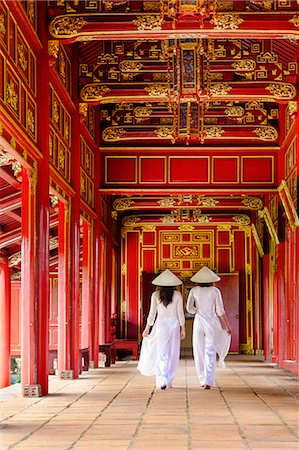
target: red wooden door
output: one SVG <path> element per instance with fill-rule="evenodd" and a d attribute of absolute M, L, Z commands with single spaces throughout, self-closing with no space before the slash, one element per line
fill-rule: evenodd
<path fill-rule="evenodd" d="M 229 352 L 239 353 L 239 273 L 223 274 L 220 273 L 221 280 L 214 285 L 221 290 L 225 310 L 232 330 L 232 337 L 231 346 Z"/>

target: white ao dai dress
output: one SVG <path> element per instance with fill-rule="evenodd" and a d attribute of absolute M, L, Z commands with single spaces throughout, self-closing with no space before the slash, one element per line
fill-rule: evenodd
<path fill-rule="evenodd" d="M 139 361 L 137 368 L 144 376 L 156 376 L 156 387 L 160 388 L 161 386 L 171 387 L 179 363 L 180 351 L 180 326 L 184 325 L 185 321 L 182 296 L 179 291 L 174 291 L 172 301 L 166 308 L 160 300 L 160 291 L 154 291 L 151 297 L 151 304 L 149 314 L 146 323 L 153 327 L 150 333 L 147 337 L 143 338 Z"/>
<path fill-rule="evenodd" d="M 188 312 L 195 315 L 193 326 L 193 352 L 196 370 L 200 384 L 205 385 L 213 386 L 214 382 L 216 363 L 216 352 L 219 356 L 219 365 L 224 367 L 224 360 L 230 347 L 231 337 L 222 327 L 218 317 L 225 314 L 221 293 L 219 289 L 213 286 L 207 287 L 196 286 L 190 290 L 186 307 Z"/>

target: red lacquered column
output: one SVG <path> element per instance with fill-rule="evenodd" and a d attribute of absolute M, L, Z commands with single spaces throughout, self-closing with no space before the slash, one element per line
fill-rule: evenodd
<path fill-rule="evenodd" d="M 34 291 L 35 253 L 34 249 L 35 235 L 35 211 L 34 204 L 35 200 L 34 187 L 31 182 L 30 170 L 23 168 L 22 173 L 22 239 L 21 252 L 22 256 L 21 263 L 21 297 L 22 301 L 21 350 L 21 378 L 22 388 L 27 385 L 31 385 L 37 383 L 35 370 L 36 366 L 36 317 L 34 311 Z"/>
<path fill-rule="evenodd" d="M 69 330 L 69 272 L 68 268 L 69 252 L 69 216 L 68 218 L 69 209 L 68 205 L 59 200 L 58 206 L 59 210 L 58 215 L 59 215 L 58 222 L 58 350 L 57 354 L 58 360 L 58 376 L 61 377 L 63 371 L 69 370 L 69 357 L 70 353 Z"/>
<path fill-rule="evenodd" d="M 94 368 L 98 367 L 99 340 L 99 291 L 100 251 L 100 231 L 98 222 L 98 218 L 94 221 L 93 240 L 93 271 L 92 296 L 92 303 L 91 326 L 91 360 Z"/>
<path fill-rule="evenodd" d="M 8 263 L 8 257 L 0 254 L 0 360 L 1 364 L 0 377 L 0 388 L 2 388 L 10 385 L 10 271 Z"/>
<path fill-rule="evenodd" d="M 82 272 L 82 307 L 81 330 L 81 348 L 88 348 L 90 344 L 90 280 L 90 225 L 84 220 L 83 227 L 83 249 Z"/>

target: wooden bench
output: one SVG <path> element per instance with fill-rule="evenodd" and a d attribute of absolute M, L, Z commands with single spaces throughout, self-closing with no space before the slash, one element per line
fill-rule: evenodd
<path fill-rule="evenodd" d="M 111 363 L 111 362 L 115 362 L 115 358 L 113 354 L 112 356 L 113 351 L 112 347 L 112 343 L 107 343 L 103 344 L 100 344 L 99 347 L 99 351 L 100 353 L 104 353 L 106 356 L 105 367 L 110 367 Z"/>
<path fill-rule="evenodd" d="M 137 360 L 138 358 L 138 344 L 137 340 L 119 339 L 115 339 L 112 343 L 112 348 L 115 352 L 115 354 L 112 356 L 115 356 L 116 352 L 116 351 L 121 349 L 130 350 L 132 351 L 132 358 L 133 360 Z"/>

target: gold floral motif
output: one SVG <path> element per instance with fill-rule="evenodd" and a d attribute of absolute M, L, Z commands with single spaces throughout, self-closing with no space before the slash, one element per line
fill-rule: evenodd
<path fill-rule="evenodd" d="M 18 174 L 22 171 L 22 167 L 20 162 L 15 160 L 14 160 L 11 165 L 11 167 L 13 171 L 15 177 L 17 177 Z"/>
<path fill-rule="evenodd" d="M 200 211 L 193 211 L 193 217 L 194 221 L 201 223 L 209 223 L 212 219 L 212 217 L 208 217 L 210 216 L 203 214 L 202 215 Z"/>
<path fill-rule="evenodd" d="M 29 20 L 30 20 L 32 24 L 34 24 L 35 8 L 35 0 L 28 0 L 28 4 L 27 9 Z"/>
<path fill-rule="evenodd" d="M 77 18 L 72 16 L 57 16 L 50 24 L 49 31 L 52 36 L 57 37 L 68 37 L 77 34 L 82 27 L 88 23 L 81 17 Z"/>
<path fill-rule="evenodd" d="M 121 267 L 121 275 L 125 276 L 127 272 L 127 267 L 125 263 L 123 263 Z"/>
<path fill-rule="evenodd" d="M 111 211 L 111 218 L 116 221 L 117 221 L 118 215 L 117 211 Z"/>
<path fill-rule="evenodd" d="M 250 71 L 254 70 L 256 66 L 256 62 L 254 60 L 248 59 L 244 59 L 242 60 L 236 61 L 232 63 L 232 67 L 237 71 Z"/>
<path fill-rule="evenodd" d="M 230 117 L 242 117 L 244 113 L 244 108 L 240 106 L 232 106 L 234 107 L 229 107 L 225 110 L 225 114 L 229 116 Z"/>
<path fill-rule="evenodd" d="M 213 138 L 217 137 L 221 137 L 224 132 L 225 132 L 223 128 L 215 126 L 206 126 L 208 127 L 204 127 L 204 133 L 205 137 L 209 137 Z"/>
<path fill-rule="evenodd" d="M 25 53 L 25 49 L 23 45 L 21 44 L 20 43 L 17 47 L 19 58 L 19 63 L 21 68 L 25 71 L 27 70 L 28 62 L 26 59 Z"/>
<path fill-rule="evenodd" d="M 49 40 L 48 43 L 48 52 L 49 56 L 51 56 L 55 58 L 58 58 L 59 50 L 59 41 L 55 40 Z"/>
<path fill-rule="evenodd" d="M 294 24 L 295 27 L 299 27 L 299 16 L 295 16 L 295 14 L 292 19 L 289 20 L 289 22 Z"/>
<path fill-rule="evenodd" d="M 216 5 L 217 11 L 228 11 L 233 10 L 233 1 L 216 1 Z"/>
<path fill-rule="evenodd" d="M 1 146 L 0 147 L 0 164 L 7 164 L 13 159 L 12 155 L 8 152 Z"/>
<path fill-rule="evenodd" d="M 290 101 L 288 104 L 288 112 L 290 116 L 291 116 L 297 112 L 297 101 Z"/>
<path fill-rule="evenodd" d="M 231 229 L 231 225 L 227 224 L 220 224 L 217 226 L 217 230 L 220 231 L 230 231 Z"/>
<path fill-rule="evenodd" d="M 63 53 L 61 53 L 59 63 L 59 74 L 64 84 L 65 84 L 66 80 L 66 74 L 65 69 L 66 65 L 65 61 L 65 57 Z"/>
<path fill-rule="evenodd" d="M 120 199 L 116 199 L 113 204 L 113 208 L 117 211 L 123 211 L 130 208 L 130 206 L 134 205 L 135 203 L 132 199 L 128 198 L 118 198 Z"/>
<path fill-rule="evenodd" d="M 121 127 L 110 127 L 106 129 L 105 129 L 102 134 L 102 137 L 105 142 L 116 142 L 120 140 L 122 136 L 124 136 L 126 133 L 125 129 Z"/>
<path fill-rule="evenodd" d="M 9 256 L 9 267 L 12 267 L 20 263 L 22 258 L 21 250 Z"/>
<path fill-rule="evenodd" d="M 81 174 L 80 185 L 80 193 L 83 194 L 84 194 L 86 189 L 85 184 L 85 179 Z"/>
<path fill-rule="evenodd" d="M 52 208 L 54 208 L 58 205 L 58 201 L 59 201 L 57 196 L 53 195 L 51 195 L 50 198 L 50 200 Z"/>
<path fill-rule="evenodd" d="M 175 252 L 175 256 L 183 257 L 185 256 L 189 256 L 198 257 L 198 247 L 194 246 L 190 248 L 190 247 L 185 246 L 184 248 L 176 248 Z"/>
<path fill-rule="evenodd" d="M 132 22 L 137 28 L 137 29 L 142 31 L 147 30 L 162 30 L 163 20 L 160 15 L 156 15 L 148 16 L 150 15 L 143 16 L 137 16 L 137 18 Z"/>
<path fill-rule="evenodd" d="M 213 198 L 202 196 L 198 196 L 198 204 L 202 206 L 213 207 L 215 207 L 219 202 L 219 201 Z"/>
<path fill-rule="evenodd" d="M 15 86 L 13 81 L 11 80 L 10 80 L 6 88 L 6 103 L 12 107 L 12 109 L 17 110 L 18 100 L 18 96 L 15 91 Z"/>
<path fill-rule="evenodd" d="M 168 224 L 174 223 L 180 220 L 180 217 L 178 213 L 174 212 L 173 214 L 163 216 L 161 219 L 162 222 L 165 223 L 170 223 Z"/>
<path fill-rule="evenodd" d="M 209 90 L 210 91 L 210 95 L 215 96 L 224 96 L 228 94 L 228 92 L 233 88 L 231 87 L 230 87 L 228 83 L 211 83 Z"/>
<path fill-rule="evenodd" d="M 87 117 L 88 111 L 88 105 L 85 103 L 79 103 L 79 114 L 85 117 Z"/>
<path fill-rule="evenodd" d="M 213 81 L 222 81 L 223 79 L 223 73 L 217 72 L 210 72 L 210 80 Z"/>
<path fill-rule="evenodd" d="M 187 224 L 181 224 L 178 228 L 179 230 L 184 231 L 191 231 L 195 229 L 195 227 L 191 225 Z"/>
<path fill-rule="evenodd" d="M 160 11 L 161 3 L 162 2 L 152 1 L 144 1 L 143 3 L 143 7 L 144 11 L 147 11 L 151 12 L 156 11 Z"/>
<path fill-rule="evenodd" d="M 140 220 L 140 217 L 136 216 L 128 216 L 123 219 L 122 224 L 126 227 L 130 226 L 134 226 L 137 225 Z"/>
<path fill-rule="evenodd" d="M 162 127 L 157 129 L 153 132 L 159 137 L 164 138 L 173 138 L 174 134 L 174 129 L 171 127 Z"/>
<path fill-rule="evenodd" d="M 216 29 L 221 29 L 223 30 L 227 29 L 234 30 L 232 29 L 237 29 L 242 22 L 244 22 L 245 21 L 236 14 L 235 15 L 231 14 L 215 14 L 213 18 L 210 22 L 214 27 Z"/>
<path fill-rule="evenodd" d="M 263 141 L 274 141 L 278 138 L 278 134 L 277 130 L 273 127 L 269 126 L 265 126 L 265 127 L 258 128 L 254 130 L 254 131 L 259 138 Z"/>
<path fill-rule="evenodd" d="M 175 201 L 173 198 L 170 197 L 166 198 L 168 197 L 164 198 L 161 198 L 163 199 L 157 201 L 158 204 L 162 207 L 169 207 L 174 206 L 176 202 Z"/>
<path fill-rule="evenodd" d="M 27 126 L 29 130 L 30 130 L 33 135 L 35 131 L 35 120 L 34 115 L 32 111 L 28 109 L 27 112 Z"/>
<path fill-rule="evenodd" d="M 243 199 L 242 203 L 249 208 L 252 209 L 256 210 L 261 208 L 263 207 L 263 203 L 262 200 L 256 197 L 251 197 L 247 196 Z"/>
<path fill-rule="evenodd" d="M 152 84 L 154 85 L 150 85 L 144 88 L 145 91 L 149 93 L 147 94 L 152 97 L 161 96 L 168 96 L 169 86 L 166 84 Z"/>
<path fill-rule="evenodd" d="M 13 149 L 16 150 L 17 145 L 16 140 L 13 136 L 12 136 L 10 140 L 10 144 Z"/>
<path fill-rule="evenodd" d="M 107 94 L 111 89 L 106 86 L 102 85 L 88 85 L 84 86 L 80 93 L 80 96 L 83 101 L 90 101 L 101 100 L 105 94 Z"/>
<path fill-rule="evenodd" d="M 57 124 L 59 121 L 59 108 L 57 100 L 54 100 L 53 104 L 52 115 L 53 123 Z"/>
<path fill-rule="evenodd" d="M 290 99 L 290 100 L 294 98 L 296 94 L 296 90 L 294 86 L 292 84 L 288 83 L 273 83 L 268 86 L 265 89 L 271 92 L 276 99 Z"/>
<path fill-rule="evenodd" d="M 152 113 L 152 109 L 146 106 L 137 106 L 139 107 L 135 107 L 133 111 L 134 116 L 138 118 L 149 118 Z"/>
<path fill-rule="evenodd" d="M 241 225 L 249 225 L 250 223 L 250 219 L 247 215 L 239 214 L 234 216 L 233 215 L 233 220 L 237 223 Z"/>
<path fill-rule="evenodd" d="M 5 17 L 2 13 L 0 16 L 0 35 L 4 36 L 6 33 L 5 21 Z"/>
<path fill-rule="evenodd" d="M 274 225 L 268 209 L 266 206 L 263 210 L 259 210 L 258 213 L 259 218 L 264 220 L 267 226 L 271 239 L 275 244 L 279 244 L 279 241 Z"/>
<path fill-rule="evenodd" d="M 59 168 L 64 168 L 65 161 L 65 157 L 63 149 L 61 148 L 59 151 L 58 158 L 58 162 Z"/>
<path fill-rule="evenodd" d="M 149 225 L 143 225 L 142 227 L 142 231 L 154 231 L 156 230 L 156 226 L 148 224 Z"/>
<path fill-rule="evenodd" d="M 119 67 L 120 71 L 123 72 L 136 72 L 140 71 L 143 67 L 143 64 L 139 62 L 135 61 L 128 60 L 124 60 L 120 62 Z"/>

